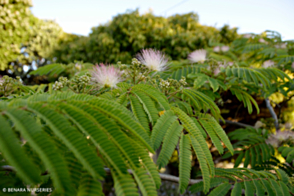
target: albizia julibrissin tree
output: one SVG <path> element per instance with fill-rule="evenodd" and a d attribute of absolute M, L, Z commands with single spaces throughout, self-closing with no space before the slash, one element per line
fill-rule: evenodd
<path fill-rule="evenodd" d="M 79 72 L 68 77 L 61 77 L 53 84 L 30 87 L 22 85 L 19 81 L 6 76 L 1 79 L 0 91 L 2 98 L 0 102 L 0 150 L 2 159 L 1 186 L 36 187 L 54 187 L 54 195 L 103 195 L 106 191 L 103 185 L 107 180 L 106 175 L 110 175 L 114 184 L 114 191 L 118 195 L 156 195 L 162 179 L 179 182 L 178 191 L 183 194 L 188 188 L 192 193 L 203 192 L 210 195 L 240 195 L 244 194 L 271 195 L 290 195 L 293 191 L 293 168 L 290 164 L 280 162 L 275 156 L 277 147 L 281 146 L 279 150 L 289 163 L 293 162 L 293 150 L 291 137 L 285 139 L 277 146 L 270 144 L 273 136 L 268 129 L 253 128 L 247 125 L 228 134 L 223 129 L 219 122 L 242 124 L 223 119 L 219 106 L 221 96 L 230 93 L 243 103 L 249 114 L 260 111 L 255 98 L 267 98 L 286 84 L 292 85 L 292 80 L 285 72 L 276 68 L 258 68 L 242 66 L 236 59 L 234 63 L 217 60 L 212 56 L 223 57 L 213 53 L 211 49 L 196 51 L 189 55 L 189 61 L 178 63 L 168 62 L 163 53 L 150 49 L 144 49 L 131 64 L 97 65 L 93 68 L 88 64 L 77 64 L 68 68 L 64 65 L 52 64 L 41 68 L 30 74 L 48 74 L 55 75 L 71 73 L 70 69 L 79 70 Z M 175 155 L 178 162 L 178 177 L 159 173 L 160 169 L 165 167 Z M 233 156 L 235 168 L 217 168 L 216 164 L 221 158 L 225 160 Z M 235 56 L 233 49 L 222 48 Z M 237 167 L 243 162 L 243 167 Z M 21 185 L 17 184 L 21 180 Z"/>

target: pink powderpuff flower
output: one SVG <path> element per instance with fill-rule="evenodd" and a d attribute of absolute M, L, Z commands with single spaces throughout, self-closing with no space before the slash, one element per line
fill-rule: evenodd
<path fill-rule="evenodd" d="M 227 66 L 228 65 L 221 63 L 223 62 L 219 62 L 218 65 L 219 66 L 214 69 L 214 76 L 216 76 L 221 72 L 221 68 L 226 68 Z"/>
<path fill-rule="evenodd" d="M 220 52 L 220 47 L 219 46 L 215 46 L 213 49 L 214 52 Z"/>
<path fill-rule="evenodd" d="M 97 85 L 101 88 L 105 87 L 108 88 L 116 88 L 116 84 L 122 81 L 121 74 L 120 70 L 115 68 L 112 66 L 105 66 L 104 64 L 100 63 L 100 67 L 99 65 L 95 65 L 97 66 L 93 68 L 92 75 L 92 81 L 99 84 Z"/>
<path fill-rule="evenodd" d="M 4 79 L 3 81 L 1 74 L 0 77 L 0 86 L 2 86 L 4 82 Z"/>
<path fill-rule="evenodd" d="M 262 38 L 261 37 L 258 41 L 261 43 L 268 43 Z"/>
<path fill-rule="evenodd" d="M 275 45 L 276 48 L 279 49 L 286 49 L 287 47 L 286 43 L 283 43 Z"/>
<path fill-rule="evenodd" d="M 268 60 L 264 62 L 262 66 L 265 68 L 271 67 L 275 64 L 274 61 L 270 60 Z"/>
<path fill-rule="evenodd" d="M 203 63 L 206 59 L 206 50 L 202 49 L 198 49 L 200 50 L 197 50 L 193 52 L 188 55 L 188 59 L 193 63 L 198 62 Z"/>
<path fill-rule="evenodd" d="M 292 131 L 282 131 L 278 130 L 277 129 L 276 134 L 271 134 L 266 141 L 267 144 L 271 144 L 272 146 L 276 147 L 276 148 L 280 146 L 285 142 L 290 140 L 290 141 L 292 140 L 293 142 L 294 136 L 294 132 Z"/>
<path fill-rule="evenodd" d="M 289 122 L 285 123 L 284 127 L 285 125 L 285 129 L 290 130 L 291 130 L 292 126 L 293 126 L 292 123 Z"/>
<path fill-rule="evenodd" d="M 221 71 L 219 67 L 217 67 L 214 71 L 214 76 L 217 76 Z"/>
<path fill-rule="evenodd" d="M 231 66 L 235 63 L 233 62 L 228 62 L 228 65 Z"/>
<path fill-rule="evenodd" d="M 252 37 L 252 35 L 250 34 L 243 34 L 243 37 L 248 39 Z"/>
<path fill-rule="evenodd" d="M 136 55 L 137 58 L 140 62 L 151 70 L 154 71 L 162 71 L 166 69 L 168 60 L 165 55 L 161 52 L 153 49 L 143 49 L 140 53 Z"/>
<path fill-rule="evenodd" d="M 228 46 L 222 46 L 221 49 L 221 51 L 225 52 L 229 51 L 230 47 Z"/>

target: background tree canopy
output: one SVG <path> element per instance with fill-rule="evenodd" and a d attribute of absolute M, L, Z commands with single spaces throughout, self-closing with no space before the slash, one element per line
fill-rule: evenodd
<path fill-rule="evenodd" d="M 57 62 L 68 63 L 77 60 L 81 60 L 85 62 L 100 62 L 115 63 L 118 61 L 126 61 L 131 59 L 138 52 L 143 48 L 154 48 L 162 51 L 175 60 L 186 58 L 189 53 L 196 49 L 206 47 L 217 42 L 228 44 L 238 37 L 236 28 L 230 29 L 227 25 L 219 30 L 213 27 L 200 25 L 198 21 L 198 15 L 194 13 L 190 13 L 181 15 L 175 15 L 167 18 L 155 16 L 151 13 L 140 15 L 138 10 L 119 15 L 115 17 L 109 23 L 92 28 L 92 33 L 87 37 L 78 37 L 60 42 L 60 47 L 51 54 L 57 58 Z"/>
<path fill-rule="evenodd" d="M 25 77 L 28 70 L 33 70 L 32 66 L 34 61 L 35 66 L 47 64 L 47 60 L 51 59 L 50 55 L 52 51 L 57 45 L 59 40 L 63 38 L 66 35 L 58 24 L 53 21 L 39 19 L 33 16 L 29 8 L 33 5 L 31 0 L 23 0 L 19 1 L 9 0 L 1 0 L 0 5 L 0 72 L 3 76 L 4 73 Z M 24 65 L 28 66 L 26 72 L 24 72 L 23 67 Z"/>

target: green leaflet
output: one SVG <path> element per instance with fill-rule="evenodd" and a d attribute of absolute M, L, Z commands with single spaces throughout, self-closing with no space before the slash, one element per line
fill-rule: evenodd
<path fill-rule="evenodd" d="M 218 136 L 220 140 L 224 143 L 232 155 L 234 152 L 234 150 L 232 145 L 227 135 L 220 125 L 216 120 L 215 118 L 211 118 L 212 124 L 213 127 L 215 132 Z"/>
<path fill-rule="evenodd" d="M 156 186 L 157 190 L 158 189 L 160 188 L 161 180 L 159 174 L 157 170 L 157 168 L 153 161 L 149 155 L 147 150 L 142 147 L 143 146 L 136 144 L 138 143 L 133 140 L 132 139 L 132 143 L 135 147 L 136 151 L 140 158 L 144 167 L 149 173 L 152 178 L 153 181 Z"/>
<path fill-rule="evenodd" d="M 282 196 L 283 194 L 283 192 L 281 188 L 278 183 L 274 180 L 273 179 L 269 179 L 269 181 L 272 187 L 273 187 L 273 191 L 274 190 L 276 195 L 281 195 Z"/>
<path fill-rule="evenodd" d="M 220 111 L 219 109 L 212 99 L 206 95 L 205 94 L 193 89 L 184 89 L 183 92 L 183 94 L 189 97 L 193 102 L 196 106 L 196 107 L 200 107 L 200 109 L 206 110 L 210 109 L 213 116 L 218 119 L 220 115 Z"/>
<path fill-rule="evenodd" d="M 254 188 L 251 181 L 244 181 L 245 189 L 245 196 L 254 196 L 254 191 L 255 193 Z"/>
<path fill-rule="evenodd" d="M 208 122 L 207 121 L 203 119 L 199 119 L 199 121 L 202 125 L 210 137 L 213 143 L 221 155 L 223 152 L 223 148 L 219 138 L 218 137 L 214 131 L 213 126 L 212 128 L 212 123 Z"/>
<path fill-rule="evenodd" d="M 282 196 L 290 196 L 289 190 L 285 183 L 281 181 L 279 183 L 281 188 L 282 194 Z"/>
<path fill-rule="evenodd" d="M 245 152 L 245 156 L 244 167 L 247 168 L 250 161 L 250 150 L 248 150 Z"/>
<path fill-rule="evenodd" d="M 255 167 L 256 161 L 256 153 L 253 147 L 250 148 L 251 160 L 251 167 Z"/>
<path fill-rule="evenodd" d="M 134 196 L 139 196 L 138 190 L 134 181 L 130 175 L 129 174 L 119 175 L 111 168 L 111 173 L 114 181 L 114 185 L 115 191 L 118 196 L 129 196 L 127 195 Z"/>
<path fill-rule="evenodd" d="M 179 148 L 179 179 L 180 177 L 179 185 L 179 189 L 180 193 L 184 193 L 185 190 L 189 183 L 191 168 L 191 160 L 190 158 L 192 155 L 189 139 L 189 136 L 182 133 L 181 136 Z"/>
<path fill-rule="evenodd" d="M 294 147 L 289 147 L 281 146 L 283 147 L 279 147 L 279 149 L 278 149 L 282 156 L 285 157 L 287 162 L 290 163 L 291 163 L 294 158 Z"/>
<path fill-rule="evenodd" d="M 133 170 L 133 174 L 139 186 L 140 190 L 144 196 L 156 196 L 158 195 L 156 190 L 155 185 L 151 180 L 150 182 L 151 177 L 148 175 L 146 175 L 146 171 L 142 168 L 141 169 L 140 167 Z"/>
<path fill-rule="evenodd" d="M 252 181 L 254 185 L 256 191 L 256 195 L 258 196 L 262 196 L 265 195 L 265 192 L 261 183 L 257 180 L 253 179 Z"/>
<path fill-rule="evenodd" d="M 100 182 L 96 180 L 93 179 L 92 176 L 87 173 L 84 173 L 81 178 L 79 185 L 77 196 L 85 196 L 83 195 L 92 196 L 104 196 L 104 193 L 102 191 L 102 187 Z"/>
<path fill-rule="evenodd" d="M 172 109 L 178 116 L 181 121 L 181 122 L 187 132 L 188 131 L 190 134 L 190 138 L 192 137 L 197 143 L 198 146 L 199 144 L 200 149 L 197 149 L 198 153 L 201 153 L 198 155 L 198 159 L 200 160 L 204 158 L 208 166 L 209 166 L 210 172 L 210 173 L 213 177 L 215 172 L 214 169 L 214 165 L 211 154 L 208 148 L 205 140 L 203 137 L 201 132 L 194 123 L 193 120 L 182 111 L 178 108 L 174 107 Z M 202 156 L 202 152 L 203 154 L 205 156 Z M 196 139 L 197 137 L 197 141 Z"/>
<path fill-rule="evenodd" d="M 139 100 L 143 106 L 143 107 L 149 118 L 149 122 L 151 122 L 154 126 L 154 124 L 158 118 L 159 118 L 157 109 L 156 108 L 154 103 L 151 98 L 144 93 L 142 92 L 133 90 L 132 92 Z"/>
<path fill-rule="evenodd" d="M 209 191 L 210 185 L 210 175 L 209 168 L 205 159 L 205 155 L 202 150 L 200 145 L 197 140 L 193 138 L 194 137 L 190 135 L 190 142 L 195 152 L 200 165 L 203 178 L 204 186 L 204 190 L 203 188 L 204 193 L 207 193 Z"/>
<path fill-rule="evenodd" d="M 142 91 L 157 102 L 159 103 L 164 110 L 169 110 L 170 108 L 170 106 L 166 97 L 159 91 L 153 87 L 149 85 L 143 84 L 134 85 L 132 89 L 138 91 L 136 90 Z"/>
<path fill-rule="evenodd" d="M 177 120 L 177 116 L 175 115 L 173 111 L 169 110 L 167 111 L 165 111 L 163 115 L 159 118 L 153 128 L 151 135 L 151 140 L 153 144 L 153 149 L 156 150 L 159 148 L 166 132 L 172 123 Z"/>
<path fill-rule="evenodd" d="M 40 175 L 40 171 L 37 168 L 32 162 L 26 155 L 24 151 L 21 147 L 19 143 L 19 140 L 14 133 L 10 127 L 10 126 L 5 118 L 1 115 L 0 116 L 0 122 L 1 126 L 0 133 L 0 149 L 2 154 L 3 152 L 3 155 L 14 168 L 17 173 L 17 175 L 27 183 L 31 184 L 35 184 L 41 181 Z"/>
<path fill-rule="evenodd" d="M 242 188 L 241 183 L 236 182 L 234 185 L 234 188 L 232 189 L 231 196 L 241 196 L 242 194 Z"/>
<path fill-rule="evenodd" d="M 196 118 L 191 117 L 191 118 L 197 127 L 201 132 L 204 138 L 206 139 L 207 138 L 207 134 Z"/>
<path fill-rule="evenodd" d="M 243 80 L 244 79 L 249 83 L 255 83 L 255 85 L 258 85 L 259 83 L 263 84 L 263 87 L 270 87 L 270 80 L 275 78 L 271 78 L 270 75 L 262 75 L 265 74 L 260 72 L 261 69 L 256 68 L 238 67 L 227 67 L 226 70 L 226 74 L 228 77 L 233 76 Z M 250 78 L 249 79 L 249 74 L 252 77 Z"/>
<path fill-rule="evenodd" d="M 238 156 L 235 162 L 234 167 L 235 168 L 239 166 L 242 161 L 242 160 L 244 156 L 244 152 L 241 152 Z"/>
<path fill-rule="evenodd" d="M 266 180 L 262 179 L 261 180 L 261 181 L 265 188 L 268 195 L 271 196 L 275 196 L 275 194 L 272 188 L 271 187 L 270 183 Z"/>
<path fill-rule="evenodd" d="M 144 128 L 146 130 L 150 130 L 149 126 L 148 117 L 142 105 L 138 99 L 137 99 L 133 96 L 129 96 L 129 97 L 131 101 L 131 105 L 132 111 L 137 119 L 141 124 Z"/>
<path fill-rule="evenodd" d="M 209 195 L 210 196 L 225 196 L 227 194 L 231 187 L 231 184 L 227 183 L 224 183 L 222 184 L 216 188 L 212 191 L 211 192 Z"/>
<path fill-rule="evenodd" d="M 186 77 L 190 74 L 197 73 L 199 73 L 201 68 L 199 65 L 191 65 L 189 66 L 181 66 L 177 69 L 171 73 L 170 77 L 179 81 L 182 77 Z"/>
<path fill-rule="evenodd" d="M 127 104 L 127 93 L 123 93 L 122 96 L 121 94 L 117 100 L 118 103 L 124 106 L 128 105 Z"/>
<path fill-rule="evenodd" d="M 201 132 L 194 123 L 192 119 L 186 114 L 178 108 L 174 107 L 171 109 L 177 114 L 183 125 L 186 131 L 188 131 L 193 138 L 197 138 L 197 142 L 199 142 L 200 146 L 202 150 L 200 150 L 204 153 L 205 157 L 205 161 L 206 160 L 210 170 L 211 175 L 214 176 L 214 165 L 211 154 L 208 148 L 205 140 L 203 137 Z"/>
<path fill-rule="evenodd" d="M 192 86 L 196 89 L 201 88 L 205 83 L 207 81 L 208 77 L 205 75 L 206 76 L 201 76 L 197 77 L 194 81 L 194 86 Z"/>
<path fill-rule="evenodd" d="M 66 161 L 72 184 L 71 189 L 72 189 L 76 192 L 77 192 L 80 182 L 80 180 L 81 176 L 84 171 L 83 170 L 83 166 L 76 158 L 73 154 L 74 153 L 67 153 L 64 157 Z"/>
<path fill-rule="evenodd" d="M 219 83 L 217 82 L 218 81 L 212 78 L 209 78 L 208 80 L 210 85 L 213 90 L 213 92 L 216 92 L 219 88 Z"/>
<path fill-rule="evenodd" d="M 179 125 L 179 123 L 178 121 L 174 121 L 173 123 L 168 129 L 164 137 L 163 144 L 161 150 L 161 151 L 157 160 L 157 164 L 159 167 L 159 169 L 167 164 L 176 146 L 182 130 L 183 130 L 183 126 Z"/>
<path fill-rule="evenodd" d="M 258 114 L 260 112 L 259 109 L 257 102 L 253 99 L 251 95 L 248 94 L 248 93 L 241 89 L 235 88 L 237 87 L 232 87 L 231 89 L 230 87 L 230 92 L 231 90 L 232 94 L 236 95 L 236 97 L 237 97 L 239 101 L 243 101 L 244 106 L 248 108 L 249 115 L 250 114 L 251 114 L 253 110 L 252 106 L 252 102 L 255 107 L 257 111 Z"/>
<path fill-rule="evenodd" d="M 191 107 L 190 104 L 189 104 L 185 102 L 179 101 L 175 101 L 177 102 L 173 102 L 172 105 L 178 107 L 189 115 L 193 115 L 193 112 Z"/>
<path fill-rule="evenodd" d="M 276 172 L 279 178 L 282 182 L 287 183 L 289 182 L 289 177 L 285 171 L 281 169 L 275 169 Z"/>

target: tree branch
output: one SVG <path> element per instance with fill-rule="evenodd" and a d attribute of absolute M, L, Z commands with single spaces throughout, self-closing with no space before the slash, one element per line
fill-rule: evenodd
<path fill-rule="evenodd" d="M 159 173 L 159 175 L 162 180 L 166 180 L 167 181 L 179 183 L 179 177 L 173 176 L 172 175 Z M 14 168 L 13 167 L 8 165 L 3 165 L 5 166 L 1 166 L 1 170 L 4 171 L 14 171 Z M 189 184 L 190 185 L 198 183 L 204 180 L 200 179 L 190 179 Z M 109 168 L 104 168 L 105 172 L 108 174 L 112 173 L 111 172 Z M 128 169 L 128 173 L 133 174 L 133 171 L 130 169 Z M 41 174 L 44 175 L 49 174 L 47 173 L 49 172 L 44 172 L 47 174 Z"/>
<path fill-rule="evenodd" d="M 179 183 L 179 177 L 177 177 L 172 175 L 159 173 L 159 175 L 162 180 L 166 180 L 167 181 Z M 200 179 L 190 179 L 189 184 L 190 185 L 198 183 L 204 180 Z M 111 172 L 109 168 L 105 168 L 103 169 L 107 172 L 106 173 L 110 174 Z M 133 174 L 132 170 L 128 169 L 128 173 Z"/>
<path fill-rule="evenodd" d="M 246 129 L 246 127 L 255 128 L 252 126 L 247 124 L 231 121 L 229 120 L 225 120 L 225 124 L 229 124 L 234 125 L 241 127 L 245 127 Z M 220 119 L 219 122 L 222 123 L 224 122 Z"/>
<path fill-rule="evenodd" d="M 277 116 L 273 108 L 270 103 L 270 100 L 267 98 L 265 99 L 266 105 L 271 115 L 274 120 L 274 124 L 277 131 L 279 129 L 279 125 Z"/>

